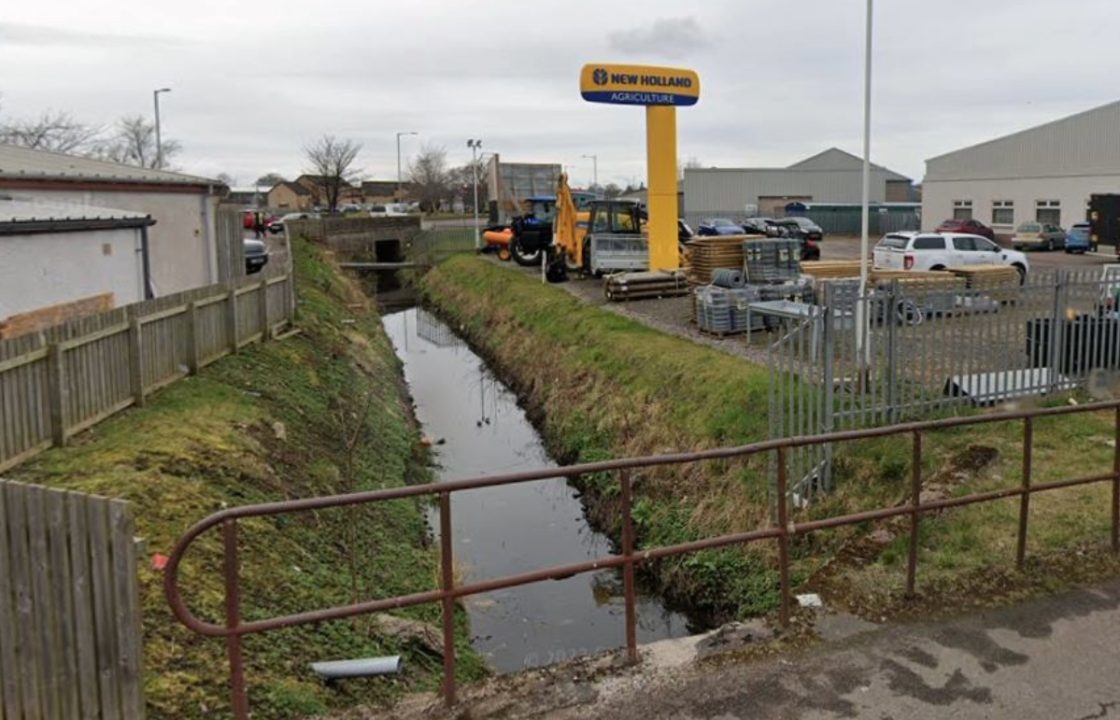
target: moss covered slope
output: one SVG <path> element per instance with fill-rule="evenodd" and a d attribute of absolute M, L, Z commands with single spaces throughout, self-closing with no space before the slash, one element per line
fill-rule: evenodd
<path fill-rule="evenodd" d="M 126 412 L 77 438 L 71 447 L 50 451 L 11 475 L 15 479 L 128 499 L 133 503 L 138 528 L 150 553 L 168 553 L 175 539 L 193 523 L 224 506 L 393 486 L 429 479 L 406 399 L 398 362 L 370 303 L 310 243 L 295 243 L 301 334 L 248 349 L 156 394 L 144 408 Z M 349 602 L 354 597 L 382 597 L 434 588 L 437 562 L 428 545 L 423 506 L 403 501 L 360 510 L 336 510 L 242 523 L 241 537 L 244 615 L 253 619 Z M 411 688 L 436 687 L 440 662 L 417 648 L 379 637 L 367 618 L 250 637 L 246 644 L 250 698 L 256 718 L 296 717 L 359 701 L 375 702 Z M 162 594 L 160 575 L 146 564 L 141 570 L 146 691 L 152 718 L 198 718 L 228 713 L 224 643 L 192 634 L 171 617 Z M 223 598 L 219 538 L 204 535 L 187 559 L 182 582 L 189 603 L 198 616 L 220 621 Z M 307 670 L 310 661 L 405 652 L 408 672 L 399 679 L 349 682 L 338 690 L 327 690 Z M 460 670 L 468 678 L 481 672 L 464 640 Z M 401 614 L 436 621 L 438 609 L 425 606 Z"/>

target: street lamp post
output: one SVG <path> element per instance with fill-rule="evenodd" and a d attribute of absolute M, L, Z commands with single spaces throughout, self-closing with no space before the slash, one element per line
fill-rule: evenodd
<path fill-rule="evenodd" d="M 468 139 L 467 144 L 472 151 L 473 197 L 474 233 L 475 248 L 477 252 L 481 247 L 480 237 L 478 180 L 477 154 L 481 148 L 483 142 L 479 139 Z"/>
<path fill-rule="evenodd" d="M 156 142 L 156 152 L 155 167 L 160 170 L 163 165 L 160 112 L 159 95 L 162 93 L 170 92 L 171 88 L 160 88 L 153 91 L 155 128 Z"/>
<path fill-rule="evenodd" d="M 593 185 L 598 188 L 597 161 L 597 154 L 586 154 L 581 157 L 586 158 L 592 159 L 593 163 Z"/>
<path fill-rule="evenodd" d="M 402 136 L 409 135 L 418 135 L 419 133 L 415 131 L 396 132 L 397 156 L 397 201 L 400 202 L 402 198 L 402 186 L 401 163 L 401 146 L 400 141 Z"/>
<path fill-rule="evenodd" d="M 872 63 L 873 0 L 866 0 L 866 13 L 864 85 L 864 109 L 861 223 L 859 302 L 856 307 L 857 334 L 856 338 L 860 366 L 865 372 L 869 364 L 870 354 L 867 345 L 868 323 L 866 299 L 868 276 L 869 228 L 870 162 L 870 131 Z"/>

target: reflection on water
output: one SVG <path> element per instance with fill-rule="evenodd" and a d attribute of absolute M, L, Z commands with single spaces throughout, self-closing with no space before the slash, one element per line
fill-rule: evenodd
<path fill-rule="evenodd" d="M 384 317 L 384 324 L 402 361 L 425 433 L 435 440 L 440 479 L 446 480 L 555 466 L 512 394 L 447 326 L 425 311 L 415 308 Z M 497 670 L 505 672 L 550 663 L 625 644 L 621 575 L 616 571 L 602 571 L 495 592 L 466 599 L 475 646 Z M 455 562 L 465 580 L 472 582 L 611 554 L 610 541 L 587 526 L 577 492 L 561 479 L 467 491 L 452 496 Z M 638 637 L 640 642 L 689 634 L 686 617 L 663 607 L 657 597 L 641 597 L 638 603 Z M 432 517 L 433 530 L 438 529 L 438 517 Z"/>

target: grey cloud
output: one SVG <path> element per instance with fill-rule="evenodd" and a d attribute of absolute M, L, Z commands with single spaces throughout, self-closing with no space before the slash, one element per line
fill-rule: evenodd
<path fill-rule="evenodd" d="M 682 58 L 699 49 L 705 42 L 707 36 L 694 16 L 682 18 L 659 18 L 646 27 L 612 33 L 608 37 L 609 48 L 627 54 L 642 55 L 657 55 L 672 59 Z"/>
<path fill-rule="evenodd" d="M 88 47 L 109 48 L 117 48 L 123 45 L 133 46 L 140 45 L 184 45 L 189 43 L 184 40 L 168 36 L 151 35 L 117 34 L 79 31 L 41 25 L 0 22 L 0 44 L 8 46 L 27 46 L 36 47 L 59 46 L 70 48 Z"/>

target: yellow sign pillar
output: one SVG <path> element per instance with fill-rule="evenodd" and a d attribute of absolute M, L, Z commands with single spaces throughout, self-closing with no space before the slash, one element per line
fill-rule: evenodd
<path fill-rule="evenodd" d="M 679 268 L 678 233 L 677 148 L 676 107 L 696 105 L 700 91 L 700 79 L 693 70 L 636 65 L 588 64 L 582 68 L 580 77 L 581 95 L 586 101 L 611 104 L 646 106 L 646 115 L 650 270 L 670 270 Z"/>
<path fill-rule="evenodd" d="M 679 268 L 678 229 L 677 149 L 676 107 L 664 105 L 651 105 L 646 107 L 648 195 L 650 270 L 672 270 Z"/>

